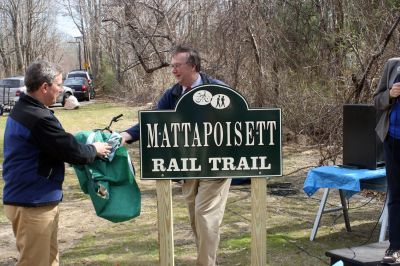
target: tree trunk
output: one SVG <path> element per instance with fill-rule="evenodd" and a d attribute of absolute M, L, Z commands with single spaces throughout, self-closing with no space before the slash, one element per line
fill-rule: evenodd
<path fill-rule="evenodd" d="M 19 0 L 13 1 L 15 0 L 9 0 L 10 6 L 9 14 L 11 19 L 13 34 L 15 52 L 17 69 L 16 70 L 18 74 L 23 74 L 24 69 L 23 64 L 23 60 L 21 47 L 20 43 L 21 41 L 20 37 L 19 20 L 18 11 L 20 7 L 20 2 Z"/>

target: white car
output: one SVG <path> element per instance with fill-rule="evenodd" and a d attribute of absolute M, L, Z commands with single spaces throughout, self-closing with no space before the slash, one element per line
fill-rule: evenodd
<path fill-rule="evenodd" d="M 68 98 L 72 95 L 74 95 L 73 89 L 70 89 L 72 88 L 65 86 L 61 86 L 63 87 L 63 91 L 61 92 L 57 98 L 56 103 L 61 103 L 63 107 L 65 104 L 65 100 Z"/>
<path fill-rule="evenodd" d="M 16 77 L 11 77 L 0 80 L 0 105 L 6 106 L 10 106 L 14 105 L 16 101 L 18 101 L 19 97 L 22 92 L 26 91 L 26 88 L 24 82 L 24 76 L 14 76 Z"/>

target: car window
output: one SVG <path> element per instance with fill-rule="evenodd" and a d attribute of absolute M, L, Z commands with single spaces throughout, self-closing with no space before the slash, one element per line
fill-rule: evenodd
<path fill-rule="evenodd" d="M 84 82 L 85 80 L 83 79 L 67 79 L 65 80 L 63 85 L 65 86 L 74 85 L 80 85 L 82 84 L 86 82 Z"/>
<path fill-rule="evenodd" d="M 15 79 L 5 79 L 0 81 L 0 85 L 3 86 L 14 88 L 22 87 L 24 86 L 24 82 L 23 80 Z"/>
<path fill-rule="evenodd" d="M 68 78 L 73 78 L 78 77 L 87 78 L 87 75 L 84 73 L 70 73 L 69 75 L 68 73 Z"/>

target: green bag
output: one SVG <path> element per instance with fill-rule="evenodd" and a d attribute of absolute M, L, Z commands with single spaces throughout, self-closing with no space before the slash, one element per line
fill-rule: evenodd
<path fill-rule="evenodd" d="M 95 142 L 109 142 L 115 148 L 110 159 L 96 159 L 93 163 L 85 165 L 73 165 L 74 169 L 79 180 L 80 186 L 82 190 L 85 194 L 89 194 L 97 215 L 110 221 L 115 222 L 121 222 L 129 220 L 140 215 L 141 203 L 141 196 L 140 191 L 135 180 L 134 170 L 128 153 L 125 147 L 119 147 L 120 141 L 120 137 L 118 133 L 111 134 L 107 132 L 99 131 L 80 131 L 74 137 L 81 143 L 89 144 Z M 119 141 L 115 141 L 117 136 L 119 136 Z"/>

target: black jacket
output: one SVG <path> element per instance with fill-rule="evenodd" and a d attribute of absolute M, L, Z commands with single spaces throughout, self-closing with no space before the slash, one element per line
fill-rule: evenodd
<path fill-rule="evenodd" d="M 12 110 L 7 120 L 4 138 L 4 151 L 3 176 L 5 183 L 3 194 L 3 203 L 6 204 L 22 206 L 38 206 L 58 203 L 62 198 L 62 184 L 64 180 L 65 169 L 64 162 L 75 164 L 85 164 L 94 161 L 96 154 L 95 146 L 89 145 L 84 145 L 77 142 L 74 137 L 63 129 L 60 123 L 51 110 L 46 107 L 41 103 L 28 95 L 22 95 Z"/>

